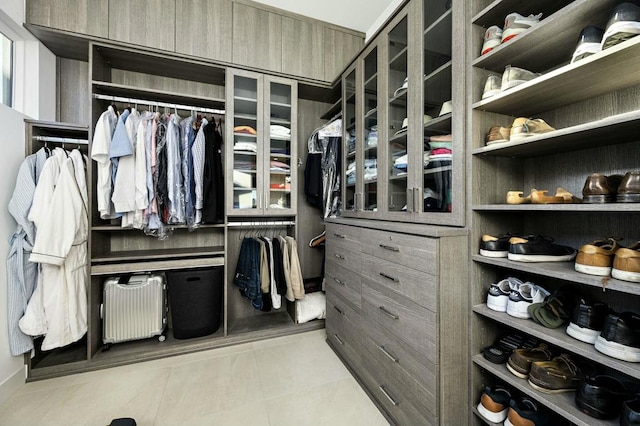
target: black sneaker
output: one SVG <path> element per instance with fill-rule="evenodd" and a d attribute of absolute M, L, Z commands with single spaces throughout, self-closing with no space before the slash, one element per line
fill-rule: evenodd
<path fill-rule="evenodd" d="M 508 259 L 510 260 L 524 262 L 546 262 L 569 261 L 573 260 L 578 252 L 571 247 L 553 244 L 553 239 L 549 237 L 539 236 L 532 237 L 522 238 L 514 238 L 510 240 Z"/>
<path fill-rule="evenodd" d="M 575 403 L 582 411 L 592 417 L 600 419 L 613 419 L 619 416 L 622 410 L 622 402 L 628 398 L 629 393 L 626 387 L 617 379 L 613 377 L 604 375 L 586 377 L 585 379 L 577 389 L 575 396 Z"/>
<path fill-rule="evenodd" d="M 614 313 L 607 315 L 601 334 L 597 338 L 595 344 L 595 349 L 611 357 L 622 360 L 632 362 L 640 362 L 640 315 L 632 312 L 624 312 L 619 314 Z"/>
<path fill-rule="evenodd" d="M 504 364 L 515 349 L 527 349 L 535 347 L 539 344 L 538 340 L 531 336 L 518 334 L 509 334 L 497 339 L 492 346 L 487 347 L 483 349 L 483 354 L 484 358 L 493 363 L 498 364 Z"/>
<path fill-rule="evenodd" d="M 516 236 L 509 233 L 496 236 L 485 234 L 481 236 L 480 251 L 480 255 L 487 257 L 500 258 L 506 258 L 508 254 L 510 244 L 509 239 Z"/>
<path fill-rule="evenodd" d="M 508 416 L 504 423 L 505 426 L 509 426 L 531 424 L 537 426 L 548 426 L 557 425 L 548 413 L 538 406 L 538 403 L 529 397 L 525 397 L 515 400 L 512 399 L 510 408 L 508 412 Z"/>
<path fill-rule="evenodd" d="M 585 343 L 594 344 L 597 338 L 603 329 L 605 317 L 612 311 L 607 304 L 599 302 L 591 303 L 582 298 L 573 310 L 571 321 L 565 332 L 570 336 Z"/>
<path fill-rule="evenodd" d="M 577 46 L 572 56 L 571 63 L 579 60 L 596 53 L 600 52 L 602 48 L 601 43 L 604 32 L 604 30 L 595 26 L 586 26 L 581 32 Z"/>
<path fill-rule="evenodd" d="M 640 7 L 630 2 L 625 2 L 617 5 L 612 11 L 602 39 L 602 50 L 603 50 L 625 41 L 640 34 Z"/>
<path fill-rule="evenodd" d="M 640 425 L 640 395 L 635 395 L 637 396 L 633 399 L 623 402 L 622 407 L 622 413 L 620 419 L 620 426 L 636 426 Z"/>

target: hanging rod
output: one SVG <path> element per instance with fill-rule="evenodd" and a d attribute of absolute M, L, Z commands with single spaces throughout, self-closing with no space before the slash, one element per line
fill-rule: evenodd
<path fill-rule="evenodd" d="M 41 141 L 46 142 L 60 143 L 65 144 L 63 143 L 76 144 L 88 144 L 88 139 L 79 139 L 62 137 L 44 136 L 33 136 L 33 140 Z"/>
<path fill-rule="evenodd" d="M 124 103 L 148 105 L 152 106 L 172 108 L 175 109 L 188 110 L 225 115 L 225 110 L 193 106 L 162 102 L 138 99 L 117 96 L 97 94 L 92 94 L 95 99 L 108 100 L 114 102 L 120 102 Z"/>
<path fill-rule="evenodd" d="M 230 227 L 250 227 L 271 226 L 292 226 L 296 225 L 294 221 L 251 221 L 247 222 L 243 221 L 241 222 L 229 222 L 227 225 Z"/>

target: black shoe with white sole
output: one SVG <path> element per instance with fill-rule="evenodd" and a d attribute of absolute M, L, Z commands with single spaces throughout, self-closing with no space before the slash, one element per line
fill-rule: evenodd
<path fill-rule="evenodd" d="M 571 247 L 553 244 L 553 239 L 545 236 L 533 236 L 525 239 L 515 238 L 511 238 L 510 243 L 508 257 L 509 260 L 524 262 L 547 262 L 570 261 L 574 259 L 577 253 L 575 249 Z"/>
<path fill-rule="evenodd" d="M 640 315 L 633 312 L 624 312 L 619 314 L 615 313 L 607 315 L 601 334 L 597 338 L 595 342 L 595 349 L 602 353 L 614 358 L 630 362 L 640 362 Z"/>

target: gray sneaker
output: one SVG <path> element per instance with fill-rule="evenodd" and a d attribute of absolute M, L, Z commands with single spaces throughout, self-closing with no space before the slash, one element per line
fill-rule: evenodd
<path fill-rule="evenodd" d="M 501 89 L 501 78 L 494 75 L 490 75 L 487 79 L 485 83 L 483 92 L 482 99 L 485 99 L 500 93 Z"/>
<path fill-rule="evenodd" d="M 503 74 L 502 78 L 501 87 L 501 92 L 517 86 L 526 82 L 534 79 L 540 75 L 536 73 L 520 68 L 507 65 Z"/>
<path fill-rule="evenodd" d="M 606 30 L 602 38 L 602 50 L 606 49 L 634 37 L 640 33 L 640 7 L 630 2 L 625 2 L 617 5 L 610 14 L 610 18 L 607 24 Z"/>

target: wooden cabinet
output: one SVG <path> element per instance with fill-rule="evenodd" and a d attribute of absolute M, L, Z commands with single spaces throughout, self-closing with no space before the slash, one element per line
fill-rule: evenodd
<path fill-rule="evenodd" d="M 318 80 L 325 80 L 324 63 L 324 39 L 323 35 L 324 27 L 319 21 L 298 19 L 292 17 L 282 16 L 282 72 L 287 74 L 306 77 Z"/>
<path fill-rule="evenodd" d="M 387 223 L 385 232 L 376 229 L 379 222 L 359 219 L 328 219 L 326 232 L 327 341 L 360 380 L 366 390 L 391 421 L 397 424 L 465 424 L 468 415 L 459 406 L 465 399 L 467 384 L 466 322 L 467 315 L 464 311 L 465 300 L 459 297 L 466 288 L 466 254 L 467 232 L 461 230 L 392 223 Z M 459 263 L 458 269 L 450 260 L 454 255 Z M 456 395 L 456 401 L 451 400 L 450 395 Z"/>
<path fill-rule="evenodd" d="M 334 81 L 349 63 L 359 52 L 363 45 L 364 41 L 363 37 L 349 32 L 339 30 L 335 28 L 325 27 L 324 30 L 324 81 Z"/>
<path fill-rule="evenodd" d="M 176 33 L 175 48 L 176 52 L 199 57 L 227 62 L 232 62 L 232 3 L 227 0 L 176 0 Z"/>
<path fill-rule="evenodd" d="M 269 215 L 274 216 L 295 214 L 297 185 L 297 86 L 294 81 L 238 70 L 228 70 L 227 75 L 227 95 L 229 112 L 227 131 L 227 176 L 233 176 L 227 183 L 227 214 L 233 216 Z"/>
<path fill-rule="evenodd" d="M 233 63 L 279 72 L 282 70 L 282 16 L 278 14 L 250 6 L 238 3 L 233 3 Z"/>
<path fill-rule="evenodd" d="M 83 34 L 106 38 L 108 35 L 108 20 L 104 18 L 108 15 L 108 2 L 100 0 L 28 0 L 26 4 L 26 22 L 32 24 Z"/>
<path fill-rule="evenodd" d="M 108 35 L 110 39 L 138 45 L 156 48 L 169 51 L 175 51 L 176 31 L 176 0 L 109 0 L 108 21 L 109 28 Z"/>
<path fill-rule="evenodd" d="M 593 363 L 598 374 L 614 375 L 635 387 L 640 381 L 639 365 L 609 357 L 566 334 L 564 325 L 556 329 L 548 329 L 530 320 L 519 319 L 486 308 L 489 285 L 510 276 L 534 283 L 552 292 L 564 286 L 583 297 L 608 304 L 616 311 L 638 311 L 640 292 L 635 283 L 575 272 L 574 262 L 524 263 L 478 255 L 482 234 L 497 235 L 508 232 L 525 235 L 536 234 L 553 238 L 555 243 L 575 248 L 604 237 L 622 237 L 622 246 L 637 241 L 640 220 L 638 203 L 586 204 L 534 204 L 512 205 L 506 203 L 506 191 L 519 190 L 528 195 L 532 188 L 547 189 L 552 193 L 560 186 L 581 199 L 586 178 L 595 171 L 609 176 L 637 170 L 640 151 L 636 129 L 640 118 L 640 72 L 631 64 L 640 49 L 640 38 L 635 38 L 569 64 L 581 30 L 588 25 L 606 26 L 609 14 L 618 1 L 542 1 L 519 10 L 522 15 L 544 12 L 540 23 L 484 55 L 480 55 L 484 32 L 490 25 L 501 25 L 505 15 L 511 11 L 506 3 L 475 0 L 472 4 L 469 39 L 472 56 L 466 71 L 471 79 L 469 94 L 471 101 L 469 150 L 473 179 L 470 186 L 472 223 L 472 269 L 470 295 L 473 313 L 471 319 L 471 378 L 472 406 L 478 403 L 484 384 L 502 384 L 532 398 L 542 409 L 576 425 L 617 425 L 619 420 L 597 420 L 583 413 L 575 404 L 573 393 L 548 395 L 533 389 L 527 382 L 514 376 L 504 366 L 490 363 L 482 355 L 482 348 L 491 344 L 498 337 L 514 331 L 535 337 L 577 360 Z M 485 137 L 492 126 L 510 126 L 517 117 L 542 118 L 557 131 L 486 146 Z M 536 79 L 482 100 L 483 86 L 490 75 L 501 76 L 507 64 L 540 74 Z M 485 424 L 477 413 L 469 420 L 473 424 Z M 572 36 L 557 38 L 558 30 Z M 587 89 L 582 81 L 593 81 Z"/>

